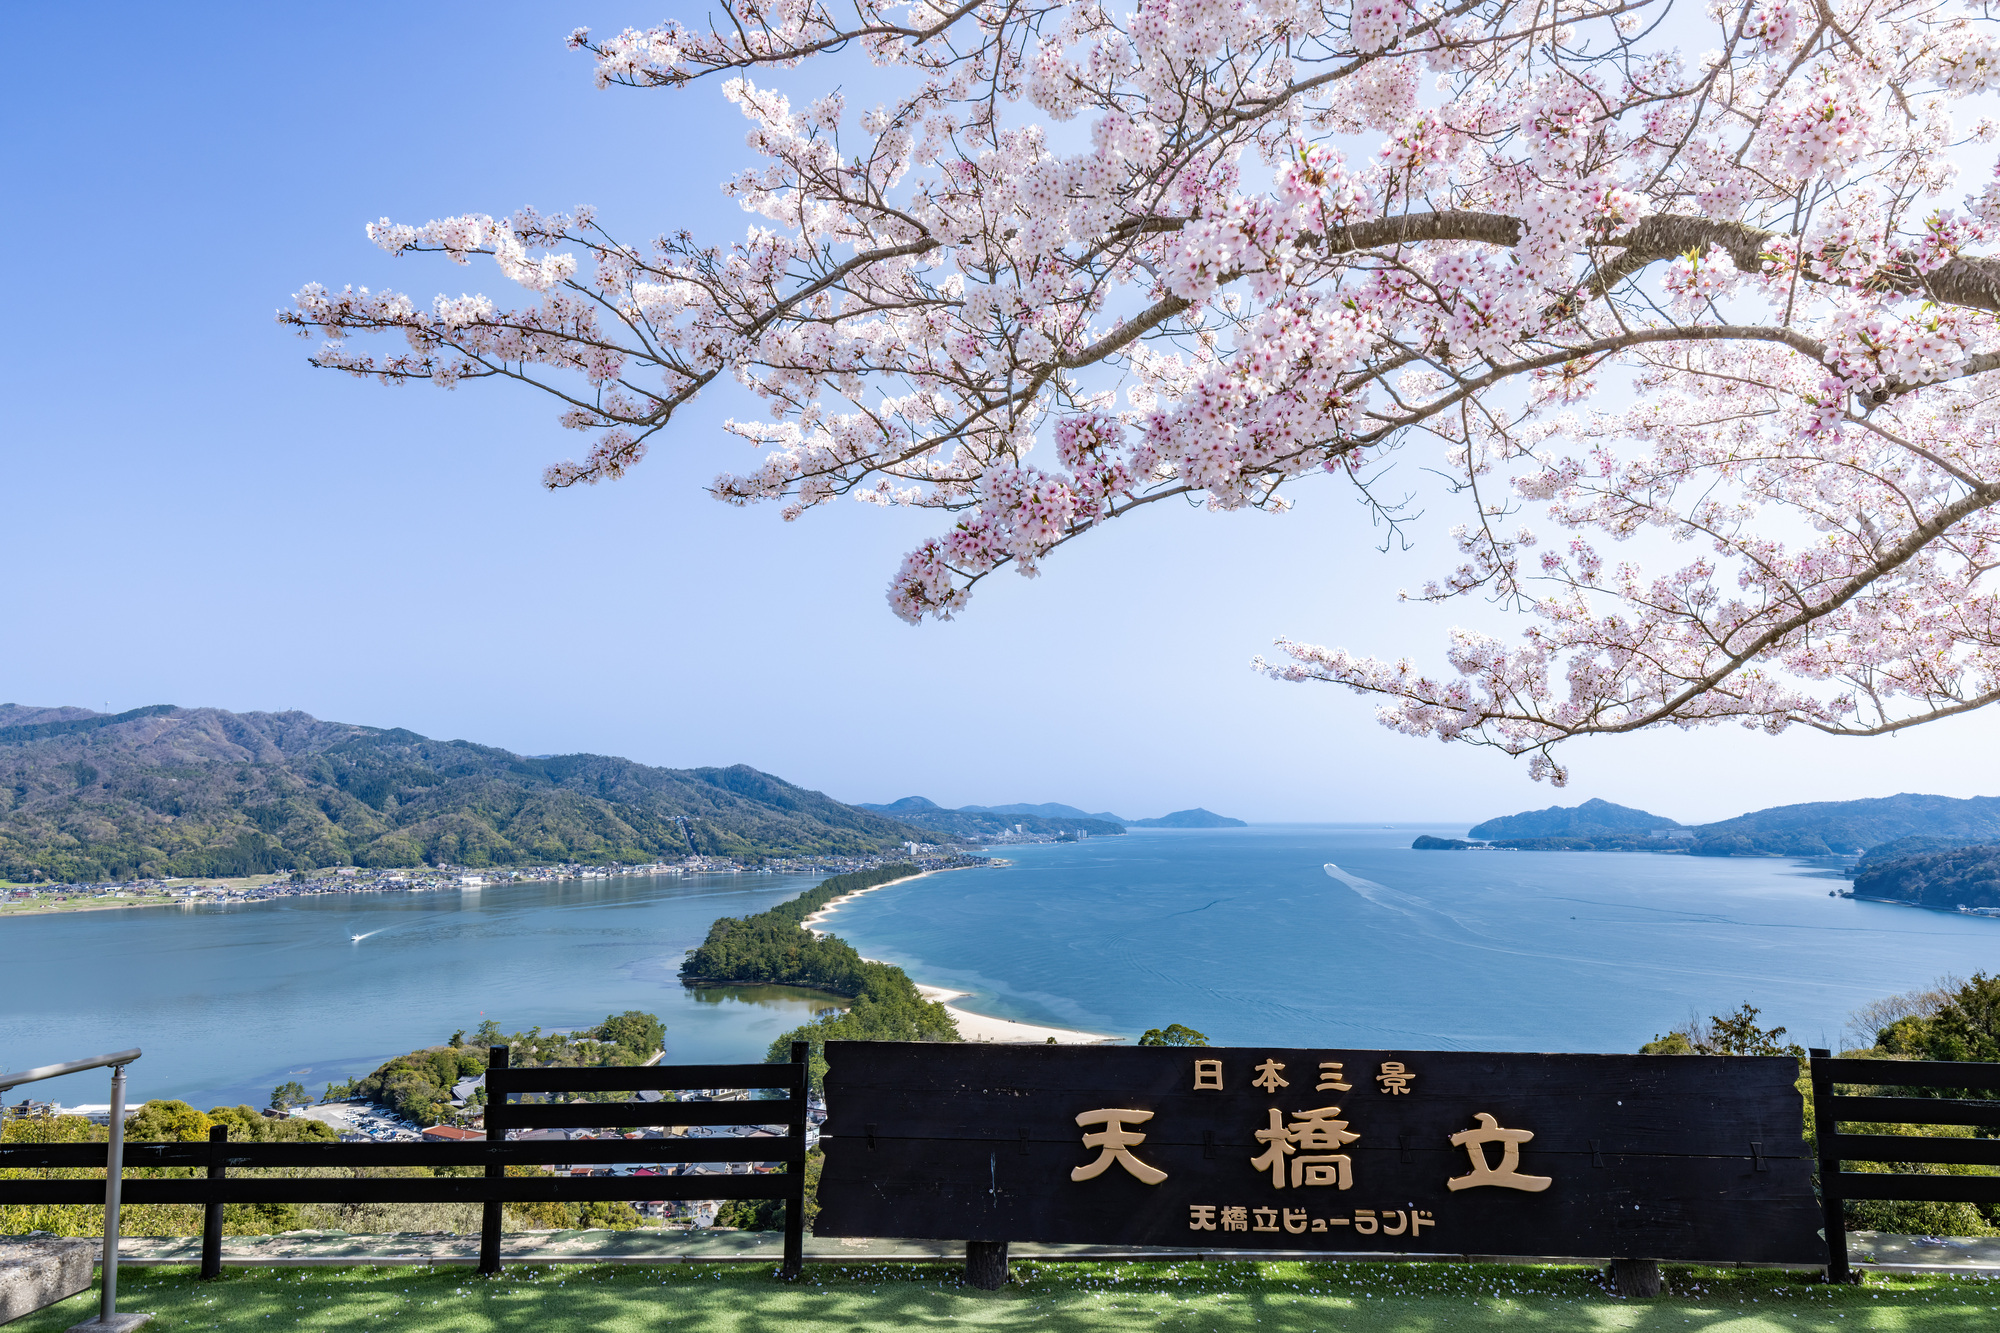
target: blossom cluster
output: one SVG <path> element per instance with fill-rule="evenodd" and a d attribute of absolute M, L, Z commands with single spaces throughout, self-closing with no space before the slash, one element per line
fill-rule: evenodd
<path fill-rule="evenodd" d="M 978 582 L 1004 567 L 1032 576 L 1060 545 L 1165 499 L 1283 511 L 1293 486 L 1327 473 L 1364 491 L 1394 453 L 1421 449 L 1472 508 L 1453 534 L 1461 563 L 1421 595 L 1493 598 L 1526 617 L 1518 641 L 1470 628 L 1453 634 L 1441 670 L 1283 639 L 1274 677 L 1334 682 L 1376 697 L 1391 727 L 1531 755 L 1536 775 L 1563 778 L 1551 748 L 1570 736 L 1721 723 L 1876 734 L 2000 700 L 1991 508 L 2000 501 L 2000 265 L 1982 253 L 2000 213 L 2000 183 L 1969 197 L 1956 180 L 1957 113 L 2000 75 L 1996 30 L 1981 4 L 1901 0 L 1713 0 L 1698 57 L 1659 0 L 1588 0 L 1556 10 L 1506 0 L 1137 0 L 1128 13 L 1096 0 L 979 4 L 726 0 L 718 23 L 569 36 L 604 86 L 675 88 L 713 77 L 745 120 L 752 163 L 722 187 L 756 220 L 734 245 L 622 241 L 588 212 L 372 223 L 367 235 L 390 254 L 489 259 L 526 300 L 305 287 L 279 319 L 321 342 L 316 364 L 390 382 L 504 378 L 545 389 L 589 448 L 545 475 L 554 488 L 618 477 L 701 389 L 725 374 L 759 401 L 761 419 L 726 423 L 758 456 L 712 485 L 730 503 L 780 502 L 788 519 L 841 498 L 940 511 L 940 527 L 890 579 L 889 606 L 908 621 L 961 614 Z M 885 69 L 895 95 L 865 107 L 847 73 L 858 57 Z M 1605 546 L 1649 537 L 1647 552 L 1694 552 L 1652 569 Z M 402 338 L 393 353 L 357 349 L 373 333 Z"/>

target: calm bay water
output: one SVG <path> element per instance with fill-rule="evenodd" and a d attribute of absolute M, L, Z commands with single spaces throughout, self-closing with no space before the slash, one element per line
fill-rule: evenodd
<path fill-rule="evenodd" d="M 1180 1021 L 1226 1043 L 1464 1049 L 1629 1050 L 1698 1009 L 1707 1014 L 1750 1001 L 1808 1045 L 1841 1045 L 1844 1020 L 1857 1005 L 1953 973 L 2000 968 L 2000 923 L 1827 896 L 1843 882 L 1800 862 L 1607 853 L 1430 853 L 1408 849 L 1417 828 L 1265 827 L 1212 831 L 1135 831 L 1123 837 L 1005 849 L 1011 866 L 946 873 L 876 891 L 842 907 L 828 924 L 867 955 L 903 964 L 916 979 L 974 992 L 971 1007 L 1000 1016 L 1126 1035 Z M 353 894 L 203 909 L 141 909 L 0 919 L 0 1066 L 15 1069 L 140 1045 L 133 1095 L 261 1104 L 277 1082 L 293 1077 L 315 1090 L 491 1017 L 505 1029 L 581 1026 L 633 1007 L 662 1015 L 671 1061 L 749 1061 L 818 1006 L 809 995 L 768 988 L 686 991 L 674 971 L 715 917 L 763 910 L 819 878 L 739 875 L 548 882 L 422 895 Z M 41 1085 L 36 1091 L 70 1103 L 104 1101 L 106 1078 L 94 1073 Z"/>
<path fill-rule="evenodd" d="M 1629 1051 L 1699 1009 L 1704 1015 L 1752 1002 L 1804 1044 L 1839 1046 L 1848 1014 L 1865 1001 L 1925 984 L 1942 973 L 2000 968 L 2000 922 L 1827 896 L 1846 882 L 1799 861 L 1611 853 L 1415 852 L 1408 845 L 1418 831 L 1457 836 L 1463 828 L 1268 826 L 1214 831 L 1135 830 L 1123 837 L 1006 850 L 1014 866 L 936 876 L 872 893 L 842 908 L 827 924 L 867 955 L 900 964 L 921 980 L 974 992 L 970 1005 L 993 1015 L 1123 1034 L 1180 1021 L 1223 1043 L 1450 1049 Z M 1321 870 L 1330 860 L 1360 883 L 1343 883 Z"/>
<path fill-rule="evenodd" d="M 686 989 L 675 978 L 684 950 L 699 944 L 714 918 L 762 910 L 818 882 L 819 875 L 630 876 L 503 885 L 472 892 L 342 894 L 220 907 L 131 909 L 0 919 L 0 1066 L 19 1069 L 140 1045 L 146 1055 L 130 1068 L 133 1097 L 179 1097 L 196 1105 L 265 1103 L 276 1083 L 295 1077 L 311 1091 L 370 1071 L 390 1056 L 442 1041 L 490 1016 L 506 1031 L 588 1025 L 627 1008 L 657 1012 L 669 1026 L 668 1059 L 693 1062 L 759 1060 L 775 1035 L 806 1020 L 826 1001 L 779 988 Z M 30 1093 L 72 1103 L 107 1100 L 108 1077 L 95 1071 L 35 1085 Z"/>

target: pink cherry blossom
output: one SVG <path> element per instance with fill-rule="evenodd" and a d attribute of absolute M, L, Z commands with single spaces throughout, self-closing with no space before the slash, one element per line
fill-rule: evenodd
<path fill-rule="evenodd" d="M 588 211 L 371 223 L 367 237 L 394 256 L 438 255 L 460 268 L 435 299 L 310 284 L 278 318 L 320 344 L 313 363 L 386 383 L 508 380 L 542 389 L 588 444 L 545 474 L 552 488 L 618 478 L 705 386 L 724 375 L 755 396 L 759 418 L 725 425 L 753 454 L 712 483 L 727 503 L 779 502 L 787 519 L 838 499 L 939 511 L 939 526 L 890 580 L 890 609 L 911 622 L 962 614 L 977 583 L 1005 566 L 1031 576 L 1066 543 L 1161 501 L 1283 511 L 1296 484 L 1351 486 L 1394 523 L 1375 490 L 1386 467 L 1446 475 L 1465 510 L 1423 599 L 1484 598 L 1520 614 L 1518 635 L 1454 630 L 1437 667 L 1287 639 L 1261 671 L 1371 694 L 1392 728 L 1527 755 L 1534 775 L 1565 780 L 1553 747 L 1573 736 L 1724 724 L 1873 736 L 2000 700 L 2000 328 L 2000 263 L 1985 254 L 2000 208 L 1991 123 L 1960 123 L 2000 78 L 2000 34 L 1981 5 L 1890 0 L 1716 0 L 1699 16 L 1636 0 L 1550 8 L 1502 0 L 1033 0 L 1021 5 L 727 0 L 715 24 L 568 36 L 603 86 L 670 89 L 713 77 L 745 119 L 746 166 L 722 187 L 754 220 L 734 244 L 623 239 Z M 465 290 L 486 259 L 515 297 Z M 854 80 L 854 52 L 886 70 L 877 93 Z"/>

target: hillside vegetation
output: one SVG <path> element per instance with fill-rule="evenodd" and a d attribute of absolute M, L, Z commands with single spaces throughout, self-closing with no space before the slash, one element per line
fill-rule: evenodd
<path fill-rule="evenodd" d="M 1887 899 L 1937 908 L 2000 908 L 2000 845 L 1979 845 L 1863 863 L 1853 883 L 1856 897 Z"/>
<path fill-rule="evenodd" d="M 448 1044 L 419 1050 L 389 1060 L 367 1076 L 342 1085 L 328 1084 L 323 1100 L 361 1099 L 383 1104 L 411 1123 L 426 1125 L 450 1119 L 453 1086 L 461 1080 L 485 1075 L 491 1046 L 508 1046 L 510 1067 L 600 1068 L 642 1066 L 662 1051 L 666 1029 L 655 1014 L 635 1010 L 607 1016 L 603 1023 L 581 1031 L 544 1034 L 538 1026 L 525 1033 L 504 1034 L 490 1019 L 480 1027 L 468 1045 L 461 1031 Z M 624 1094 L 583 1092 L 563 1094 L 573 1100 L 620 1100 Z M 472 1100 L 474 1105 L 485 1104 L 483 1087 Z"/>
<path fill-rule="evenodd" d="M 407 731 L 322 721 L 300 712 L 244 714 L 160 705 L 116 715 L 0 704 L 0 879 L 76 881 L 148 876 L 221 876 L 325 866 L 499 865 L 568 862 L 641 862 L 695 854 L 753 860 L 777 855 L 867 855 L 930 836 L 892 818 L 834 801 L 746 766 L 674 770 L 589 753 L 532 758 L 462 740 L 438 741 Z"/>

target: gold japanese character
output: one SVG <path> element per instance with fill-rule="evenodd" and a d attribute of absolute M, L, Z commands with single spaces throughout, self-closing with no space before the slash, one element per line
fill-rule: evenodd
<path fill-rule="evenodd" d="M 1218 1059 L 1195 1059 L 1194 1064 L 1194 1075 L 1193 1090 L 1223 1090 L 1222 1075 L 1222 1061 Z"/>
<path fill-rule="evenodd" d="M 1315 1086 L 1315 1091 L 1337 1090 L 1342 1092 L 1351 1090 L 1352 1085 L 1343 1081 L 1343 1064 L 1339 1062 L 1321 1062 L 1319 1066 L 1321 1071 L 1320 1082 Z"/>
<path fill-rule="evenodd" d="M 1251 1210 L 1257 1219 L 1251 1230 L 1262 1232 L 1274 1232 L 1278 1230 L 1276 1223 L 1278 1214 L 1277 1209 L 1265 1207 L 1256 1207 Z"/>
<path fill-rule="evenodd" d="M 1282 1063 L 1269 1058 L 1257 1067 L 1258 1077 L 1253 1080 L 1253 1085 L 1268 1092 L 1274 1092 L 1277 1088 L 1290 1086 L 1288 1081 L 1279 1076 L 1286 1066 Z"/>
<path fill-rule="evenodd" d="M 1216 1230 L 1215 1216 L 1217 1211 L 1215 1206 L 1201 1205 L 1190 1205 L 1189 1230 Z"/>
<path fill-rule="evenodd" d="M 1244 1231 L 1248 1229 L 1248 1212 L 1245 1206 L 1223 1206 L 1220 1210 L 1220 1222 L 1222 1231 Z"/>
<path fill-rule="evenodd" d="M 1431 1213 L 1427 1211 L 1414 1211 L 1411 1216 L 1411 1232 L 1413 1239 L 1420 1235 L 1421 1228 L 1425 1226 L 1435 1227 L 1436 1223 Z"/>
<path fill-rule="evenodd" d="M 1416 1076 L 1400 1062 L 1390 1061 L 1381 1063 L 1380 1071 L 1376 1077 L 1386 1095 L 1406 1095 L 1411 1091 L 1410 1086 Z"/>
<path fill-rule="evenodd" d="M 1407 1213 L 1403 1210 L 1383 1210 L 1382 1219 L 1381 1235 L 1398 1236 L 1404 1234 L 1408 1228 Z M 1392 1226 L 1388 1225 L 1388 1219 L 1392 1215 L 1396 1220 L 1396 1225 Z"/>
<path fill-rule="evenodd" d="M 1147 1185 L 1156 1185 L 1167 1178 L 1167 1173 L 1145 1163 L 1133 1156 L 1130 1149 L 1143 1142 L 1147 1136 L 1127 1129 L 1126 1122 L 1143 1123 L 1154 1117 L 1151 1111 L 1108 1108 L 1081 1113 L 1074 1118 L 1079 1126 L 1103 1124 L 1103 1130 L 1082 1135 L 1083 1147 L 1101 1149 L 1099 1158 L 1088 1164 L 1072 1169 L 1072 1181 L 1082 1181 L 1100 1176 L 1115 1161 L 1134 1177 Z"/>
<path fill-rule="evenodd" d="M 1286 1231 L 1295 1234 L 1301 1234 L 1307 1230 L 1308 1220 L 1308 1215 L 1305 1209 L 1288 1209 L 1283 1210 L 1283 1224 Z"/>
<path fill-rule="evenodd" d="M 1545 1191 L 1552 1183 L 1551 1177 L 1523 1175 L 1518 1172 L 1520 1145 L 1534 1137 L 1533 1131 L 1501 1128 L 1492 1114 L 1481 1112 L 1474 1116 L 1480 1123 L 1478 1128 L 1459 1132 L 1450 1136 L 1450 1144 L 1466 1148 L 1473 1168 L 1467 1175 L 1448 1179 L 1447 1186 L 1452 1191 L 1487 1185 L 1533 1192 Z M 1484 1147 L 1488 1143 L 1502 1144 L 1502 1160 L 1497 1168 L 1488 1165 Z"/>
<path fill-rule="evenodd" d="M 1269 1108 L 1269 1127 L 1255 1131 L 1255 1137 L 1266 1144 L 1265 1150 L 1251 1161 L 1252 1169 L 1270 1171 L 1274 1188 L 1285 1188 L 1285 1162 L 1291 1159 L 1290 1182 L 1293 1187 L 1335 1185 L 1342 1190 L 1352 1186 L 1351 1161 L 1346 1154 L 1327 1152 L 1357 1140 L 1360 1136 L 1346 1129 L 1347 1122 L 1338 1118 L 1341 1108 L 1336 1106 L 1293 1112 L 1294 1125 L 1285 1126 L 1279 1108 Z M 1303 1148 L 1308 1154 L 1293 1158 Z"/>
<path fill-rule="evenodd" d="M 1358 1233 L 1370 1235 L 1375 1234 L 1378 1229 L 1378 1223 L 1373 1210 L 1361 1210 L 1357 1209 L 1353 1225 Z"/>

